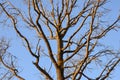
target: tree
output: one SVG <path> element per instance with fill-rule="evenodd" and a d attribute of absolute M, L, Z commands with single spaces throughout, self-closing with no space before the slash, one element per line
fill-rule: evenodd
<path fill-rule="evenodd" d="M 25 80 L 17 74 L 18 72 L 19 71 L 15 68 L 17 67 L 16 64 L 16 57 L 11 54 L 12 53 L 7 52 L 7 50 L 9 46 L 9 41 L 8 43 L 5 39 L 1 39 L 0 44 L 0 61 L 3 65 L 0 69 L 1 70 L 0 75 L 1 73 L 0 80 L 9 80 L 13 79 L 13 76 L 16 76 L 18 79 L 23 80 Z"/>
<path fill-rule="evenodd" d="M 35 60 L 34 59 L 33 64 L 38 71 L 40 71 L 41 75 L 44 79 L 49 80 L 80 80 L 85 78 L 88 80 L 104 80 L 110 77 L 110 75 L 117 65 L 119 64 L 120 60 L 119 56 L 119 52 L 113 50 L 108 48 L 100 42 L 106 35 L 106 34 L 112 30 L 115 30 L 119 28 L 118 23 L 120 19 L 119 15 L 118 14 L 118 18 L 109 24 L 109 21 L 104 21 L 105 13 L 107 13 L 108 9 L 104 8 L 104 6 L 107 2 L 107 0 L 25 0 L 21 0 L 19 4 L 23 4 L 24 8 L 14 4 L 9 0 L 5 0 L 0 3 L 1 15 L 2 16 L 7 18 L 2 18 L 2 19 L 6 24 L 12 22 L 13 27 L 16 32 L 23 41 L 26 48 Z M 12 76 L 16 76 L 19 80 L 23 80 L 26 79 L 18 75 L 18 71 L 16 67 L 11 63 L 15 63 L 13 59 L 9 64 L 4 63 L 2 56 L 4 56 L 0 52 L 0 58 L 3 65 L 9 72 Z M 94 71 L 97 67 L 98 65 L 100 68 L 99 72 L 95 72 L 97 76 L 90 76 L 86 71 L 92 70 L 94 73 Z M 51 65 L 47 66 L 41 66 L 41 63 L 45 64 L 44 60 L 46 61 L 45 59 L 41 60 L 41 57 L 47 57 L 47 61 L 51 63 Z M 49 73 L 55 70 L 56 77 L 55 78 L 51 77 L 54 76 Z M 28 33 L 23 31 L 29 30 Z M 1 51 L 4 50 L 4 49 L 0 48 Z M 35 39 L 31 39 L 33 36 Z M 33 42 L 34 40 L 34 43 L 30 43 Z"/>

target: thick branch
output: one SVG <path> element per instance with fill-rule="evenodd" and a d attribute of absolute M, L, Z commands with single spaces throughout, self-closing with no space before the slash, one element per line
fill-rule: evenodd
<path fill-rule="evenodd" d="M 56 68 L 57 66 L 57 64 L 52 52 L 49 42 L 47 39 L 47 38 L 44 33 L 40 24 L 39 23 L 40 16 L 41 14 L 37 12 L 38 16 L 36 20 L 36 23 L 38 27 L 41 32 L 41 34 L 39 33 L 38 35 L 42 36 L 42 37 L 44 40 L 46 44 L 48 51 L 49 54 L 52 61 Z M 36 10 L 36 8 L 34 7 L 35 12 Z M 35 4 L 34 3 L 34 5 L 35 5 Z"/>

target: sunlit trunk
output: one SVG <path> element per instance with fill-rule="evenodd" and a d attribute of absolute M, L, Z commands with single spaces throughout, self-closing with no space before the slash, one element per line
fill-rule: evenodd
<path fill-rule="evenodd" d="M 58 32 L 57 39 L 57 45 L 58 49 L 57 53 L 58 51 L 57 56 L 57 62 L 58 66 L 56 70 L 57 76 L 57 80 L 64 80 L 64 69 L 63 56 L 63 51 L 61 49 L 63 48 L 63 44 L 62 39 L 59 33 Z"/>
<path fill-rule="evenodd" d="M 56 70 L 57 76 L 57 80 L 64 80 L 64 70 L 59 68 Z"/>

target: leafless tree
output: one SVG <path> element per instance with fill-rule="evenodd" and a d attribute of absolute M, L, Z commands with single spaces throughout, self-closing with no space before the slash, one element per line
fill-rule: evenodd
<path fill-rule="evenodd" d="M 1 77 L 0 75 L 0 80 L 11 80 L 15 77 L 14 76 L 18 78 L 20 80 L 25 80 L 20 76 L 18 75 L 18 71 L 16 67 L 16 57 L 12 55 L 12 54 L 7 51 L 8 47 L 9 49 L 9 44 L 5 39 L 1 39 L 0 44 L 0 67 L 1 73 L 0 71 Z"/>
<path fill-rule="evenodd" d="M 119 13 L 117 18 L 113 22 L 105 21 L 104 22 L 104 18 L 109 10 L 105 8 L 104 7 L 104 6 L 107 2 L 107 0 L 22 0 L 18 0 L 19 2 L 19 6 L 13 3 L 13 2 L 9 0 L 5 0 L 0 3 L 1 15 L 2 16 L 7 18 L 2 19 L 6 24 L 11 22 L 9 20 L 12 22 L 14 29 L 19 36 L 24 42 L 25 47 L 26 47 L 29 52 L 35 59 L 35 61 L 33 61 L 33 64 L 43 77 L 47 80 L 80 80 L 84 78 L 85 78 L 89 80 L 104 80 L 110 77 L 111 72 L 112 72 L 120 61 L 119 54 L 119 52 L 113 50 L 108 48 L 99 41 L 104 38 L 109 31 L 118 29 L 119 21 L 120 20 Z M 14 65 L 10 66 L 3 62 L 1 56 L 1 61 L 4 66 L 10 71 L 12 72 L 12 75 L 22 80 L 25 80 L 17 74 L 16 69 L 14 69 Z M 41 66 L 41 63 L 45 65 L 44 58 L 41 62 L 41 57 L 47 57 L 48 61 L 50 61 L 52 65 L 46 66 Z M 93 76 L 92 76 L 88 74 L 90 69 L 90 71 L 97 75 Z M 55 70 L 55 77 L 56 75 L 55 79 L 52 74 L 49 74 L 53 71 L 51 70 Z M 99 72 L 96 72 L 97 67 L 101 67 L 100 68 Z M 24 30 L 29 30 L 27 34 Z M 31 39 L 31 38 L 35 38 L 35 40 Z M 24 7 L 20 7 L 20 5 L 22 6 Z M 33 42 L 34 41 L 34 43 L 30 43 Z M 22 29 L 23 31 L 20 30 Z M 7 75 L 6 73 L 5 76 Z"/>

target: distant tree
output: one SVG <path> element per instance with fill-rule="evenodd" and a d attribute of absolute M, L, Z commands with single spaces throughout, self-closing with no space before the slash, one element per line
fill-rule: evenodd
<path fill-rule="evenodd" d="M 14 75 L 15 76 L 19 79 L 21 80 L 25 80 L 23 78 L 18 75 L 18 72 L 16 64 L 16 60 L 17 60 L 15 56 L 14 56 L 6 50 L 9 48 L 9 41 L 8 43 L 5 39 L 1 39 L 0 44 L 0 64 L 1 62 L 0 67 L 0 80 L 9 80 L 13 79 Z"/>
<path fill-rule="evenodd" d="M 38 71 L 40 71 L 40 75 L 44 77 L 41 78 L 48 80 L 81 80 L 85 78 L 88 80 L 104 80 L 110 77 L 111 72 L 112 72 L 120 61 L 119 55 L 118 52 L 108 48 L 103 44 L 99 41 L 103 39 L 103 38 L 109 31 L 117 29 L 119 24 L 118 24 L 120 17 L 116 18 L 113 22 L 109 21 L 105 21 L 105 17 L 108 10 L 108 9 L 104 8 L 104 6 L 107 2 L 107 0 L 15 0 L 19 2 L 19 3 L 14 4 L 11 0 L 3 0 L 0 4 L 1 16 L 2 16 L 1 20 L 5 22 L 2 22 L 8 24 L 12 23 L 14 29 L 19 36 L 23 41 L 25 46 L 34 59 L 33 64 Z M 4 50 L 6 51 L 9 46 L 5 44 L 2 45 L 5 41 L 0 42 L 0 61 L 2 65 L 7 71 L 3 76 L 0 76 L 1 80 L 5 80 L 8 75 L 10 79 L 6 80 L 10 80 L 12 76 L 16 76 L 19 80 L 23 80 L 26 78 L 22 78 L 24 77 L 18 75 L 19 71 L 18 71 L 16 66 L 13 64 L 15 60 L 13 60 L 12 61 L 12 56 L 7 58 L 9 59 L 3 58 L 4 54 L 9 54 L 6 52 L 1 52 Z M 41 64 L 46 64 L 46 59 L 48 60 L 47 61 L 51 63 L 51 65 L 45 66 L 41 66 Z M 88 74 L 89 70 L 95 74 L 97 74 L 94 76 L 90 76 L 92 75 Z M 49 74 L 53 72 L 54 72 L 56 77 L 52 77 L 55 75 Z M 99 68 L 98 72 L 95 71 L 98 67 L 99 65 L 100 69 Z M 5 60 L 7 60 L 10 59 L 11 61 L 6 62 Z M 42 56 L 44 58 L 45 56 L 45 59 L 41 60 Z M 35 38 L 34 40 L 31 38 Z M 24 32 L 27 31 L 29 32 Z"/>

